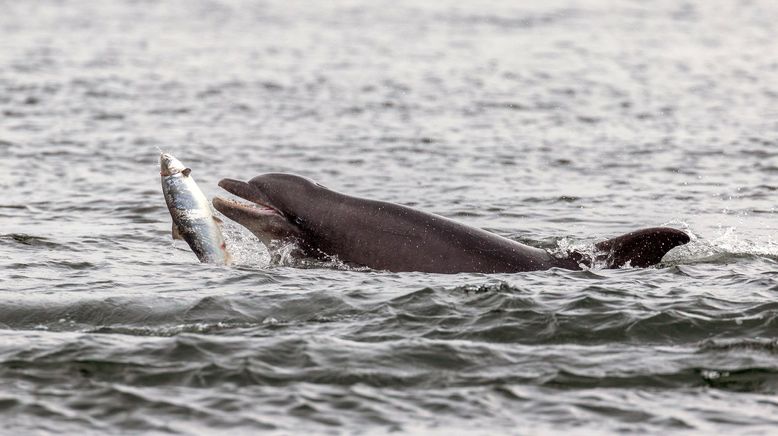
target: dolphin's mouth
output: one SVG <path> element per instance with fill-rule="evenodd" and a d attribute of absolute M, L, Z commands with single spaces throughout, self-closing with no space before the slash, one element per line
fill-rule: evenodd
<path fill-rule="evenodd" d="M 264 200 L 262 193 L 247 183 L 230 179 L 224 179 L 219 182 L 219 186 L 234 195 L 250 202 L 246 203 L 232 199 L 228 199 L 220 197 L 214 197 L 212 202 L 214 207 L 220 212 L 229 218 L 240 223 L 242 221 L 246 219 L 276 216 L 284 217 L 284 214 Z"/>
<path fill-rule="evenodd" d="M 277 210 L 270 206 L 254 203 L 243 203 L 232 199 L 228 199 L 220 197 L 214 197 L 212 201 L 214 206 L 218 211 L 231 218 L 235 213 L 239 213 L 244 216 L 264 217 L 269 216 L 284 216 Z"/>

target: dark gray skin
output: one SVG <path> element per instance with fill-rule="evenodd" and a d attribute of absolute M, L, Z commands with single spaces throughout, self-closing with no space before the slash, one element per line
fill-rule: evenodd
<path fill-rule="evenodd" d="M 375 269 L 398 272 L 413 271 L 436 273 L 503 273 L 542 270 L 553 268 L 578 269 L 592 264 L 592 256 L 574 251 L 565 258 L 554 257 L 544 250 L 528 246 L 486 231 L 468 226 L 443 217 L 392 203 L 353 197 L 330 190 L 306 178 L 289 174 L 272 173 L 258 176 L 248 182 L 226 179 L 220 181 L 218 185 L 231 193 L 255 204 L 247 205 L 217 197 L 213 201 L 214 207 L 229 218 L 246 227 L 268 246 L 273 240 L 294 240 L 304 256 L 318 257 L 335 256 L 342 261 Z M 637 231 L 595 244 L 597 261 L 614 268 L 627 264 L 637 267 L 655 265 L 673 247 L 689 242 L 689 236 L 681 231 L 669 228 L 651 228 Z"/>

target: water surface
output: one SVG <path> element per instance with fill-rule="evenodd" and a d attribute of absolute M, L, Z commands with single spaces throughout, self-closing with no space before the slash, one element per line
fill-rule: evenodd
<path fill-rule="evenodd" d="M 347 1 L 291 4 L 281 1 L 74 1 L 0 2 L 0 385 L 0 420 L 4 433 L 57 432 L 91 434 L 138 432 L 186 434 L 215 432 L 412 433 L 673 432 L 770 431 L 778 424 L 778 246 L 775 239 L 778 180 L 778 8 L 773 1 L 611 1 L 477 2 Z M 246 179 L 268 171 L 296 172 L 345 193 L 407 204 L 552 251 L 584 245 L 642 227 L 668 225 L 687 230 L 695 240 L 669 255 L 661 268 L 575 271 L 555 270 L 505 275 L 393 273 L 273 262 L 261 245 L 234 223 L 225 229 L 237 263 L 229 267 L 201 265 L 183 243 L 170 240 L 170 221 L 159 186 L 157 146 L 183 159 L 208 197 L 223 194 L 215 183 L 222 177 Z"/>

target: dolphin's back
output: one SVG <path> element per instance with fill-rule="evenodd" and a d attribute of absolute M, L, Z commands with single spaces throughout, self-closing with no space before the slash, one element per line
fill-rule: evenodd
<path fill-rule="evenodd" d="M 392 203 L 359 198 L 330 191 L 333 196 L 324 203 L 330 206 L 305 219 L 300 224 L 308 240 L 321 250 L 340 259 L 373 268 L 399 272 L 412 271 L 439 273 L 476 272 L 486 273 L 513 272 L 548 269 L 557 265 L 557 260 L 543 250 L 527 246 L 481 229 L 470 227 L 444 217 Z"/>

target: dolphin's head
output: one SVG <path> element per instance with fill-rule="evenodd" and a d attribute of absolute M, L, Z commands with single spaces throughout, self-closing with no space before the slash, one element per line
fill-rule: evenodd
<path fill-rule="evenodd" d="M 271 173 L 258 176 L 247 182 L 230 179 L 222 179 L 218 185 L 233 195 L 250 202 L 249 204 L 217 197 L 213 198 L 213 205 L 221 213 L 247 228 L 268 246 L 269 241 L 300 237 L 300 222 L 306 218 L 300 215 L 300 210 L 309 210 L 313 199 L 324 192 L 332 192 L 309 179 L 291 174 Z"/>

